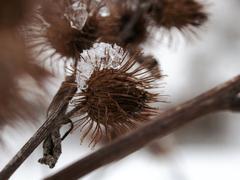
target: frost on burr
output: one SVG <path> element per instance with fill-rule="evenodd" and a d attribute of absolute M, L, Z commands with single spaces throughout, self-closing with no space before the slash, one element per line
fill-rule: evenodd
<path fill-rule="evenodd" d="M 106 43 L 95 43 L 92 48 L 88 50 L 84 50 L 81 54 L 81 59 L 79 63 L 78 62 L 77 81 L 78 85 L 80 89 L 86 89 L 87 87 L 86 83 L 87 81 L 91 76 L 95 68 L 106 69 L 118 69 L 124 57 L 124 53 L 125 53 L 123 49 L 115 44 L 113 45 Z"/>
<path fill-rule="evenodd" d="M 87 6 L 83 2 L 75 0 L 67 9 L 66 7 L 65 17 L 70 21 L 72 28 L 74 28 L 80 30 L 82 29 L 85 24 L 88 17 Z"/>

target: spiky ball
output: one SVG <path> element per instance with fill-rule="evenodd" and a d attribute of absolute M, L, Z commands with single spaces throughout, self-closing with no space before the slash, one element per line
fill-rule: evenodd
<path fill-rule="evenodd" d="M 62 60 L 65 62 L 71 62 L 72 59 L 79 58 L 80 53 L 85 49 L 89 49 L 98 38 L 98 21 L 95 16 L 88 12 L 88 8 L 79 1 L 73 2 L 63 1 L 48 0 L 41 2 L 41 6 L 35 9 L 35 12 L 33 16 L 29 21 L 23 28 L 23 33 L 25 37 L 27 44 L 33 53 L 40 61 L 44 62 L 50 60 L 50 64 L 53 64 Z"/>
<path fill-rule="evenodd" d="M 136 59 L 139 54 L 129 57 L 128 53 L 116 45 L 113 46 L 105 43 L 95 44 L 95 46 L 91 49 L 86 51 L 81 55 L 83 59 L 80 62 L 77 76 L 79 85 L 81 91 L 79 92 L 75 101 L 75 105 L 81 107 L 81 109 L 77 115 L 80 119 L 74 124 L 82 129 L 86 128 L 83 138 L 92 131 L 91 143 L 96 144 L 103 136 L 107 136 L 111 140 L 113 132 L 116 135 L 121 135 L 134 128 L 142 122 L 147 120 L 156 113 L 156 110 L 148 104 L 158 101 L 157 94 L 151 92 L 148 90 L 155 88 L 155 77 L 143 67 L 137 64 Z"/>

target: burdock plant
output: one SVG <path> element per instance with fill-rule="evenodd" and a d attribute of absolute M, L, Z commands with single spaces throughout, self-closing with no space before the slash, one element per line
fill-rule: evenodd
<path fill-rule="evenodd" d="M 0 179 L 7 179 L 21 164 L 38 145 L 43 141 L 43 157 L 38 161 L 53 168 L 61 154 L 61 142 L 72 132 L 80 129 L 81 142 L 85 137 L 92 148 L 97 144 L 117 139 L 150 121 L 159 114 L 157 102 L 164 102 L 163 94 L 159 93 L 159 84 L 162 80 L 163 76 L 157 59 L 151 55 L 145 55 L 142 45 L 148 41 L 156 29 L 165 29 L 169 31 L 174 28 L 182 32 L 193 32 L 207 21 L 207 15 L 204 5 L 196 0 L 72 0 L 43 0 L 34 3 L 30 0 L 17 2 L 9 0 L 13 3 L 1 3 L 0 22 L 0 35 L 1 43 L 0 54 L 1 58 L 0 65 L 1 72 L 0 81 L 0 88 L 1 94 L 0 109 L 1 125 L 6 124 L 8 119 L 27 111 L 31 111 L 31 108 L 23 108 L 19 106 L 31 107 L 17 91 L 19 76 L 29 76 L 40 86 L 43 78 L 51 74 L 38 64 L 39 60 L 50 61 L 54 65 L 61 61 L 65 61 L 65 66 L 61 67 L 64 71 L 65 79 L 50 104 L 47 113 L 47 121 L 26 144 L 9 164 L 3 170 L 0 174 Z M 158 133 L 154 131 L 144 140 L 135 146 L 129 147 L 129 151 L 125 153 L 124 149 L 120 148 L 119 152 L 124 152 L 116 156 L 123 156 L 140 147 L 155 137 Z M 170 120 L 162 123 L 161 130 L 169 132 L 184 123 L 173 122 L 173 125 Z M 70 128 L 63 135 L 59 132 L 64 124 L 70 124 Z M 183 110 L 187 113 L 184 109 L 178 108 L 173 114 Z M 168 113 L 162 117 L 168 118 L 172 113 Z M 20 10 L 16 11 L 15 6 L 19 6 Z M 111 160 L 105 162 L 109 162 L 115 158 L 109 156 Z M 140 130 L 149 133 L 149 129 L 145 130 Z M 142 135 L 138 133 L 136 139 Z M 186 115 L 185 118 L 193 118 Z M 8 7 L 9 11 L 3 9 Z M 199 101 L 194 101 L 195 105 Z M 5 77 L 9 78 L 7 82 Z M 237 104 L 238 100 L 233 102 Z"/>
<path fill-rule="evenodd" d="M 90 143 L 96 144 L 101 139 L 104 134 L 107 138 L 112 139 L 112 135 L 121 135 L 134 128 L 140 123 L 148 120 L 152 116 L 158 112 L 149 104 L 158 102 L 157 93 L 151 92 L 149 91 L 157 87 L 156 78 L 148 70 L 136 62 L 140 55 L 137 51 L 135 55 L 131 55 L 125 50 L 116 45 L 112 45 L 104 43 L 95 43 L 91 49 L 83 51 L 77 67 L 77 79 L 76 84 L 79 88 L 79 90 L 74 101 L 74 106 L 81 106 L 80 110 L 75 114 L 79 119 L 74 123 L 82 128 L 88 125 L 85 132 L 82 137 L 84 138 L 92 129 L 92 139 Z"/>

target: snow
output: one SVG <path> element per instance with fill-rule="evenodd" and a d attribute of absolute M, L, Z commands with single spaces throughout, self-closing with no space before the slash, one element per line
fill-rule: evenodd
<path fill-rule="evenodd" d="M 80 30 L 82 29 L 85 24 L 88 17 L 87 7 L 86 4 L 85 4 L 80 1 L 74 1 L 67 9 L 66 7 L 65 17 L 70 21 L 72 28 L 74 28 Z"/>
<path fill-rule="evenodd" d="M 84 89 L 87 88 L 86 82 L 91 76 L 95 68 L 100 67 L 100 69 L 118 69 L 120 66 L 124 56 L 124 50 L 120 47 L 115 44 L 113 45 L 106 43 L 100 42 L 102 43 L 95 43 L 91 49 L 85 50 L 81 53 L 81 59 L 78 65 L 77 70 L 78 68 L 77 75 L 77 82 L 79 86 L 80 89 Z"/>

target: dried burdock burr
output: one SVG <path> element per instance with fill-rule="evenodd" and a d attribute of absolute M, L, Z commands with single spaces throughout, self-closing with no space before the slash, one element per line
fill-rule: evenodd
<path fill-rule="evenodd" d="M 91 26 L 90 28 L 86 26 L 80 31 L 76 29 L 70 27 L 70 24 L 66 24 L 65 28 L 61 29 L 60 29 L 53 27 L 49 27 L 47 30 L 46 37 L 49 42 L 51 45 L 56 51 L 58 53 L 62 56 L 68 58 L 77 58 L 78 55 L 85 49 L 87 49 L 91 47 L 96 40 L 98 36 L 95 36 L 93 31 L 91 31 Z"/>
<path fill-rule="evenodd" d="M 185 29 L 185 28 L 194 27 L 198 27 L 204 23 L 205 23 L 207 19 L 207 15 L 205 11 L 205 8 L 203 4 L 195 0 L 176 0 L 178 1 L 172 0 L 151 0 L 151 7 L 149 10 L 149 14 L 158 26 L 163 27 L 167 29 L 170 29 L 174 27 L 180 30 L 181 31 Z"/>
<path fill-rule="evenodd" d="M 104 137 L 111 139 L 112 132 L 119 136 L 132 129 L 144 121 L 148 120 L 157 113 L 156 109 L 150 106 L 150 104 L 158 101 L 158 95 L 150 91 L 156 87 L 156 78 L 146 69 L 137 63 L 137 59 L 140 54 L 139 52 L 131 55 L 118 46 L 105 43 L 96 43 L 91 49 L 84 51 L 81 55 L 81 59 L 78 64 L 76 79 L 79 90 L 74 100 L 74 106 L 80 106 L 81 108 L 74 116 L 79 119 L 74 122 L 75 128 L 80 127 L 83 131 L 82 140 L 89 134 L 91 134 L 91 140 L 90 144 L 94 145 Z"/>
<path fill-rule="evenodd" d="M 52 47 L 56 49 L 57 52 L 66 57 L 70 57 L 74 58 L 85 49 L 90 48 L 97 39 L 97 22 L 92 20 L 92 16 L 88 10 L 87 4 L 80 1 L 74 2 L 67 4 L 63 11 L 66 12 L 61 14 L 62 18 L 56 23 L 51 23 L 49 28 L 47 30 L 46 36 Z"/>
<path fill-rule="evenodd" d="M 69 60 L 79 58 L 79 54 L 85 49 L 89 49 L 98 38 L 97 31 L 97 22 L 91 13 L 93 12 L 88 12 L 88 8 L 86 4 L 85 4 L 80 1 L 59 1 L 49 0 L 47 1 L 43 1 L 39 9 L 36 10 L 35 15 L 30 23 L 23 28 L 23 32 L 30 48 L 32 48 L 35 53 L 40 59 L 45 60 L 49 59 L 53 61 L 57 61 L 62 60 L 66 61 Z"/>

